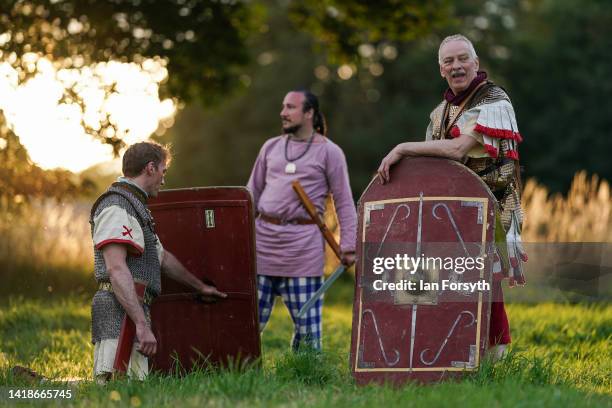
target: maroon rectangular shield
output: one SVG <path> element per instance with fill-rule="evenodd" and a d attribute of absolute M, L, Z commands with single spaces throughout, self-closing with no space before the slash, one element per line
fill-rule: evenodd
<path fill-rule="evenodd" d="M 152 370 L 169 373 L 175 370 L 177 361 L 182 369 L 187 370 L 202 364 L 224 365 L 256 360 L 260 357 L 260 339 L 258 323 L 255 250 L 254 236 L 254 215 L 251 193 L 244 187 L 211 187 L 161 191 L 158 197 L 151 201 L 149 206 L 155 221 L 155 228 L 163 246 L 177 257 L 190 272 L 205 282 L 228 294 L 227 299 L 220 299 L 214 303 L 204 303 L 192 289 L 162 275 L 162 294 L 154 300 L 151 309 L 153 331 L 158 343 L 157 352 L 152 361 Z"/>
<path fill-rule="evenodd" d="M 481 180 L 463 165 L 445 159 L 415 158 L 404 160 L 394 167 L 389 184 L 382 185 L 376 177 L 361 196 L 358 208 L 359 216 L 355 296 L 351 353 L 351 368 L 358 384 L 391 382 L 397 384 L 412 380 L 427 383 L 477 370 L 488 342 L 490 311 L 492 253 L 495 222 L 495 199 Z M 435 260 L 413 275 L 403 262 L 403 256 Z M 482 266 L 471 265 L 470 269 L 458 266 L 460 258 L 481 258 Z M 378 259 L 395 258 L 402 254 L 402 263 L 390 263 L 386 269 Z M 479 285 L 468 289 L 469 284 Z"/>

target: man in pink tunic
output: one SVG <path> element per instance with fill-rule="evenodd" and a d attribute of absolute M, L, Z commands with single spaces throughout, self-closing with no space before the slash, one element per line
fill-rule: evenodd
<path fill-rule="evenodd" d="M 256 160 L 247 186 L 252 192 L 257 213 L 256 234 L 260 330 L 263 330 L 270 316 L 275 297 L 281 296 L 290 313 L 295 326 L 292 347 L 296 351 L 302 343 L 317 350 L 321 350 L 322 318 L 322 297 L 301 319 L 297 315 L 299 310 L 323 284 L 324 254 L 324 239 L 317 226 L 310 218 L 290 183 L 298 179 L 320 214 L 324 213 L 326 197 L 330 192 L 333 196 L 340 226 L 342 263 L 346 265 L 354 264 L 356 236 L 356 211 L 350 187 L 345 156 L 340 148 L 326 137 L 326 127 L 316 96 L 307 91 L 291 91 L 284 98 L 281 114 L 283 134 L 267 140 L 262 147 Z"/>

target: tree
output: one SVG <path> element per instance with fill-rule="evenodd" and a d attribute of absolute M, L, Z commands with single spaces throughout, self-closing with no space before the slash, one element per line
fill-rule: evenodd
<path fill-rule="evenodd" d="M 25 149 L 19 142 L 15 134 L 4 124 L 2 112 L 0 110 L 0 131 L 3 136 L 0 140 L 0 187 L 0 210 L 12 209 L 26 203 L 29 198 L 38 196 L 51 197 L 68 197 L 76 195 L 80 191 L 85 191 L 89 189 L 87 180 L 83 185 L 71 172 L 63 170 L 44 171 L 32 163 Z"/>
<path fill-rule="evenodd" d="M 267 26 L 263 23 L 266 10 L 277 10 L 279 3 L 271 0 L 262 2 L 202 0 L 115 0 L 104 2 L 89 0 L 22 0 L 16 1 L 0 0 L 0 62 L 9 63 L 15 71 L 18 82 L 22 84 L 38 74 L 37 60 L 46 59 L 57 68 L 78 69 L 113 60 L 138 64 L 143 68 L 152 59 L 166 66 L 169 73 L 168 80 L 160 84 L 160 95 L 184 102 L 196 102 L 208 106 L 218 103 L 234 91 L 245 87 L 244 72 L 251 59 L 250 44 Z M 288 11 L 295 26 L 316 38 L 319 48 L 327 51 L 328 61 L 337 62 L 355 61 L 359 59 L 358 48 L 365 42 L 375 45 L 385 41 L 400 40 L 420 35 L 445 18 L 447 0 L 439 0 L 433 3 L 422 0 L 404 1 L 386 0 L 379 2 L 333 0 L 322 3 L 314 1 L 289 3 Z M 112 146 L 116 155 L 124 147 L 126 134 L 119 133 L 107 115 L 93 126 L 81 121 L 86 133 Z M 61 101 L 79 105 L 82 113 L 87 109 L 78 88 L 78 84 L 66 85 Z M 17 138 L 4 132 L 0 137 L 11 149 L 19 143 Z M 110 83 L 103 89 L 108 98 L 115 90 L 115 84 Z"/>
<path fill-rule="evenodd" d="M 524 148 L 522 152 L 528 174 L 535 176 L 553 191 L 567 191 L 575 173 L 583 169 L 608 179 L 612 179 L 612 167 L 610 163 L 612 118 L 608 113 L 612 108 L 612 83 L 609 78 L 612 73 L 612 2 L 601 0 L 591 0 L 578 3 L 570 0 L 553 1 L 532 1 L 521 3 L 516 12 L 516 34 L 510 40 L 508 45 L 511 53 L 506 64 L 499 64 L 498 71 L 511 82 L 512 97 L 517 106 L 525 136 Z"/>
<path fill-rule="evenodd" d="M 82 67 L 97 62 L 113 60 L 141 63 L 147 58 L 160 58 L 167 62 L 169 79 L 160 90 L 162 97 L 173 96 L 185 102 L 198 101 L 205 106 L 218 101 L 243 84 L 238 78 L 249 61 L 248 41 L 262 29 L 266 6 L 270 8 L 279 6 L 274 2 L 253 3 L 240 1 L 194 0 L 116 0 L 105 2 L 90 0 L 53 1 L 27 0 L 16 1 L 0 0 L 0 43 L 3 47 L 1 57 L 17 68 L 21 82 L 36 74 L 35 66 L 29 69 L 22 56 L 32 53 L 43 56 L 63 67 Z M 447 16 L 446 0 L 431 2 L 423 0 L 404 1 L 388 0 L 378 2 L 336 0 L 324 1 L 290 2 L 289 11 L 296 26 L 308 32 L 324 46 L 331 61 L 355 60 L 359 56 L 358 47 L 365 42 L 376 44 L 384 41 L 403 40 L 423 35 Z M 121 137 L 101 137 L 104 141 L 117 147 L 121 147 Z M 102 131 L 92 129 L 91 134 L 97 137 Z M 75 91 L 68 88 L 67 93 L 75 99 Z"/>
<path fill-rule="evenodd" d="M 398 142 L 423 140 L 429 113 L 441 99 L 446 83 L 439 76 L 436 56 L 438 44 L 446 35 L 462 32 L 473 40 L 483 68 L 488 71 L 490 78 L 507 89 L 516 110 L 519 128 L 525 139 L 519 149 L 525 177 L 536 177 L 553 191 L 566 191 L 576 170 L 584 169 L 610 179 L 612 170 L 607 157 L 612 149 L 612 141 L 607 135 L 612 125 L 610 116 L 604 113 L 611 109 L 609 98 L 611 83 L 607 79 L 612 73 L 611 46 L 612 8 L 609 2 L 591 0 L 580 5 L 570 1 L 476 1 L 455 3 L 449 12 L 454 18 L 427 35 L 405 42 L 363 43 L 357 47 L 358 60 L 342 60 L 341 71 L 345 79 L 339 77 L 337 65 L 330 64 L 328 56 L 315 51 L 320 37 L 297 31 L 291 13 L 289 23 L 284 9 L 279 8 L 266 24 L 275 28 L 259 36 L 252 48 L 259 62 L 248 70 L 244 80 L 251 85 L 245 93 L 228 99 L 217 108 L 204 110 L 194 105 L 177 118 L 177 124 L 170 132 L 180 157 L 169 177 L 169 184 L 175 186 L 229 184 L 245 184 L 258 150 L 264 140 L 278 132 L 278 103 L 286 91 L 295 87 L 308 87 L 321 97 L 323 111 L 329 118 L 331 139 L 340 144 L 347 156 L 354 195 L 358 197 L 385 154 Z"/>
<path fill-rule="evenodd" d="M 470 29 L 468 33 L 475 40 L 478 53 L 487 70 L 494 75 L 494 80 L 507 89 L 515 107 L 519 129 L 525 139 L 520 148 L 521 162 L 525 167 L 525 177 L 535 177 L 553 192 L 564 192 L 568 190 L 575 173 L 583 169 L 607 179 L 612 179 L 612 168 L 608 157 L 612 147 L 612 141 L 608 135 L 612 126 L 612 118 L 608 113 L 612 107 L 612 84 L 609 79 L 612 74 L 612 3 L 604 0 L 590 0 L 579 2 L 568 0 L 547 1 L 535 0 L 499 0 L 485 2 L 465 23 Z"/>
<path fill-rule="evenodd" d="M 283 7 L 269 13 L 267 26 L 273 28 L 258 36 L 252 47 L 256 63 L 252 65 L 243 78 L 249 86 L 247 91 L 228 99 L 217 107 L 206 109 L 196 105 L 190 106 L 177 116 L 176 126 L 169 130 L 177 158 L 168 177 L 168 186 L 181 187 L 197 185 L 245 185 L 257 153 L 263 142 L 280 131 L 279 114 L 282 97 L 289 89 L 308 88 L 320 96 L 323 112 L 329 120 L 329 137 L 343 148 L 347 157 L 355 197 L 368 183 L 381 158 L 394 144 L 408 139 L 419 140 L 423 138 L 429 111 L 439 98 L 443 85 L 436 71 L 435 53 L 431 49 L 431 40 L 413 41 L 399 47 L 388 41 L 365 42 L 356 47 L 359 60 L 348 60 L 341 66 L 330 64 L 328 56 L 315 51 L 318 38 L 297 29 L 290 14 Z"/>
<path fill-rule="evenodd" d="M 253 30 L 259 8 L 234 1 L 126 1 L 120 0 L 101 2 L 91 0 L 51 1 L 24 0 L 15 2 L 1 0 L 0 5 L 0 63 L 9 63 L 16 72 L 15 85 L 24 83 L 39 74 L 37 60 L 44 58 L 58 68 L 81 70 L 96 63 L 111 61 L 134 62 L 143 67 L 150 59 L 159 60 L 173 73 L 160 88 L 160 95 L 170 95 L 182 100 L 198 100 L 208 104 L 213 103 L 239 85 L 237 72 L 248 62 L 247 37 Z M 6 158 L 0 165 L 3 176 L 1 196 L 19 196 L 45 193 L 58 196 L 82 186 L 71 181 L 67 173 L 62 171 L 44 172 L 30 160 L 18 137 L 8 125 L 0 107 L 0 153 Z M 113 146 L 116 155 L 123 148 L 125 135 L 116 131 L 110 118 L 106 116 L 93 126 L 81 121 L 85 133 Z M 61 103 L 78 104 L 82 113 L 86 110 L 85 102 L 78 89 L 82 84 L 75 82 L 65 88 Z M 116 90 L 113 82 L 103 88 L 107 100 Z"/>
<path fill-rule="evenodd" d="M 92 0 L 54 1 L 50 2 L 33 0 L 15 1 L 2 0 L 0 4 L 0 31 L 4 37 L 4 57 L 15 52 L 15 62 L 28 52 L 40 53 L 66 66 L 80 67 L 96 62 L 114 60 L 139 62 L 145 57 L 160 57 L 168 60 L 168 68 L 172 74 L 164 91 L 172 95 L 187 100 L 194 98 L 209 103 L 229 91 L 237 82 L 236 71 L 248 61 L 248 54 L 245 42 L 249 34 L 254 30 L 259 8 L 247 6 L 244 2 L 204 0 L 191 1 L 181 0 L 118 0 L 102 2 Z M 19 76 L 29 74 L 21 68 Z"/>
<path fill-rule="evenodd" d="M 358 62 L 364 55 L 358 51 L 365 44 L 376 46 L 386 42 L 405 42 L 421 38 L 448 22 L 452 10 L 449 2 L 444 0 L 414 0 L 410 1 L 396 0 L 383 0 L 374 2 L 365 0 L 306 0 L 289 3 L 289 15 L 295 26 L 311 34 L 319 50 L 326 51 L 329 62 L 334 63 Z"/>

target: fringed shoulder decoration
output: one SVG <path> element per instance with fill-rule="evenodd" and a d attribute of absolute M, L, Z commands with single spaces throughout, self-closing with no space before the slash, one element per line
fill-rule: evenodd
<path fill-rule="evenodd" d="M 508 141 L 509 149 L 504 152 L 504 156 L 518 161 L 518 144 L 523 141 L 519 132 L 513 108 L 509 102 L 503 100 L 497 102 L 486 104 L 479 106 L 480 113 L 476 122 L 474 130 L 483 135 L 484 147 L 490 157 L 497 158 L 500 153 L 500 140 L 505 139 Z"/>

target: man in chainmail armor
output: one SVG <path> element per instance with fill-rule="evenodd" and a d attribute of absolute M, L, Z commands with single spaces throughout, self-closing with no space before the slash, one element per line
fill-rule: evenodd
<path fill-rule="evenodd" d="M 382 160 L 378 172 L 384 184 L 390 180 L 389 168 L 405 156 L 437 156 L 461 161 L 484 181 L 495 196 L 499 205 L 496 220 L 497 259 L 493 267 L 494 276 L 492 288 L 491 319 L 489 341 L 493 358 L 500 358 L 505 352 L 507 344 L 511 342 L 509 325 L 504 306 L 501 282 L 504 276 L 508 277 L 510 286 L 525 283 L 521 264 L 528 259 L 521 243 L 520 234 L 523 217 L 520 201 L 521 180 L 520 182 L 518 146 L 522 139 L 518 129 L 513 107 L 506 91 L 488 79 L 485 71 L 479 71 L 479 61 L 471 41 L 462 35 L 452 35 L 444 39 L 440 45 L 438 56 L 441 76 L 446 79 L 449 86 L 445 92 L 443 101 L 432 111 L 424 142 L 408 142 L 399 144 Z"/>
<path fill-rule="evenodd" d="M 169 251 L 165 250 L 155 232 L 153 218 L 147 207 L 147 198 L 156 196 L 164 181 L 166 170 L 171 158 L 168 149 L 156 143 L 142 142 L 130 146 L 124 153 L 122 167 L 123 175 L 98 198 L 92 208 L 90 220 L 94 249 L 94 272 L 99 288 L 92 301 L 92 341 L 94 345 L 94 378 L 101 383 L 107 381 L 111 376 L 123 319 L 126 312 L 136 326 L 136 337 L 128 367 L 128 375 L 142 380 L 148 373 L 148 357 L 155 354 L 157 346 L 151 327 L 149 306 L 152 299 L 161 293 L 161 272 L 179 282 L 192 287 L 208 302 L 227 296 L 213 287 L 206 285 L 189 272 Z M 135 281 L 146 285 L 143 305 L 139 302 L 135 289 Z"/>

